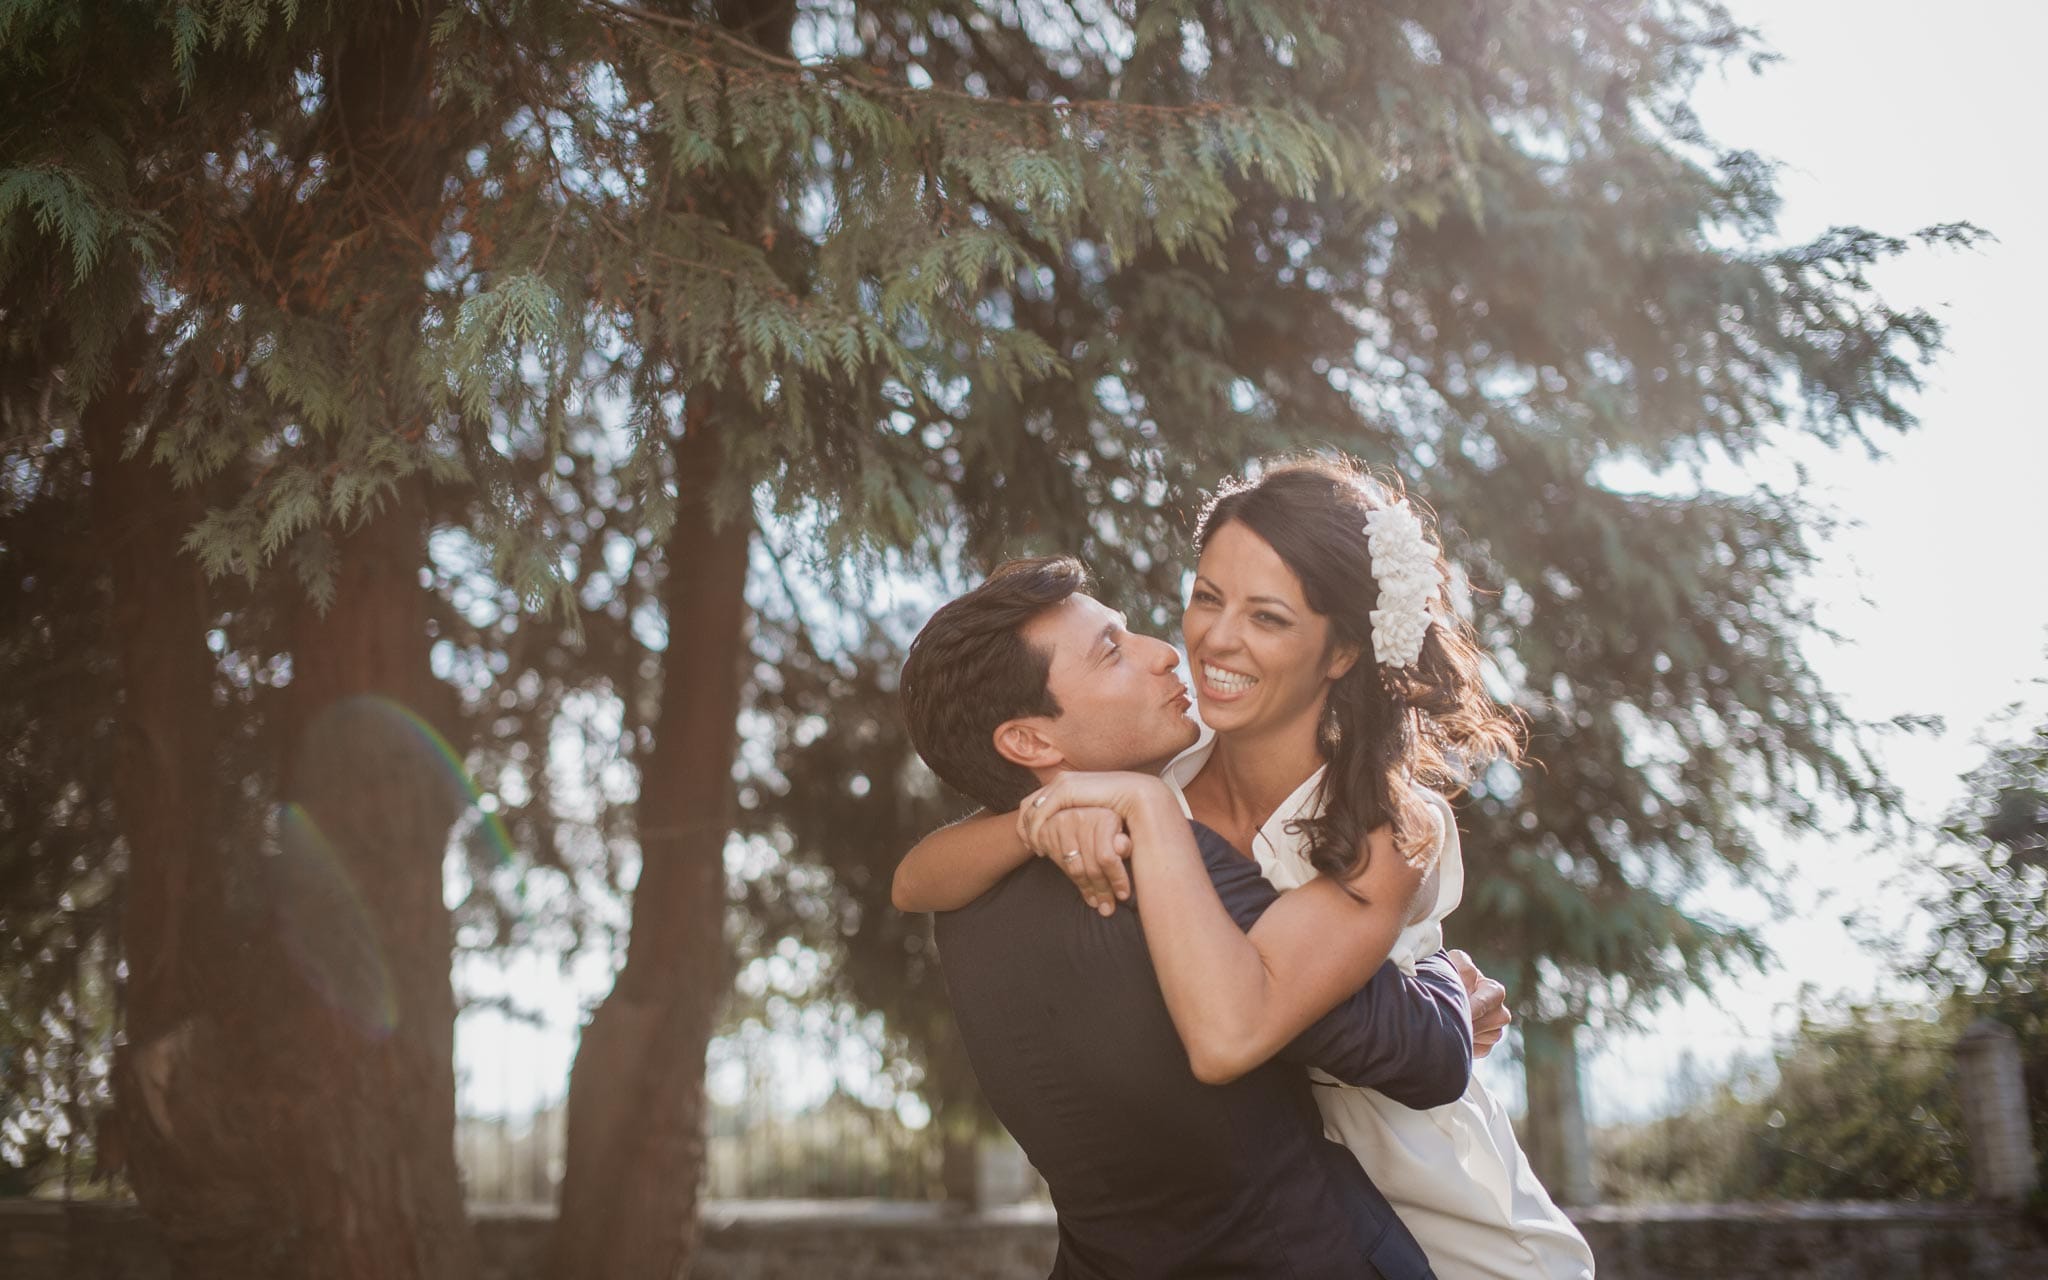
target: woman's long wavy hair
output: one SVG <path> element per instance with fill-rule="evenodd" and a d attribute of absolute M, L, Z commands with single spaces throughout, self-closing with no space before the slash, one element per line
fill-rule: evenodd
<path fill-rule="evenodd" d="M 1218 529 L 1240 523 L 1268 543 L 1300 581 L 1308 607 L 1330 619 L 1333 645 L 1357 646 L 1360 657 L 1331 687 L 1320 724 L 1319 744 L 1327 763 L 1320 813 L 1293 828 L 1308 839 L 1308 858 L 1318 871 L 1344 884 L 1364 869 L 1369 857 L 1368 834 L 1391 826 L 1397 850 L 1418 865 L 1437 848 L 1437 819 L 1410 781 L 1451 796 L 1464 787 L 1474 766 L 1491 759 L 1520 760 L 1523 732 L 1520 714 L 1496 702 L 1483 687 L 1481 651 L 1471 627 L 1454 613 L 1447 591 L 1438 591 L 1418 662 L 1410 668 L 1392 669 L 1374 660 L 1371 617 L 1379 596 L 1364 526 L 1368 512 L 1404 499 L 1399 480 L 1379 480 L 1355 462 L 1316 457 L 1269 464 L 1255 480 L 1233 480 L 1222 486 L 1203 511 L 1195 536 L 1198 551 Z M 1415 512 L 1428 528 L 1431 514 L 1417 507 Z"/>

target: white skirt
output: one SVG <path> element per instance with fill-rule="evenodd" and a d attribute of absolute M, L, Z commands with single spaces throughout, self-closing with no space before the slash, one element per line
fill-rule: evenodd
<path fill-rule="evenodd" d="M 1520 1149 L 1506 1111 L 1486 1093 L 1476 1076 L 1458 1101 L 1422 1112 L 1407 1108 L 1374 1091 L 1341 1085 L 1322 1073 L 1311 1073 L 1327 1136 L 1352 1151 L 1421 1246 L 1440 1280 L 1589 1280 L 1594 1274 L 1594 1258 L 1583 1236 L 1546 1193 Z"/>

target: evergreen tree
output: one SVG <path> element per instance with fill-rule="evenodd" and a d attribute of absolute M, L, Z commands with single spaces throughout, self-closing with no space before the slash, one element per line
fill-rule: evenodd
<path fill-rule="evenodd" d="M 306 1275 L 459 1275 L 471 1268 L 449 1161 L 447 934 L 439 857 L 461 802 L 358 696 L 380 694 L 444 730 L 471 724 L 545 809 L 547 735 L 577 692 L 617 700 L 634 799 L 600 821 L 638 861 L 626 964 L 577 1056 L 556 1274 L 671 1272 L 687 1257 L 701 1162 L 703 1052 L 731 971 L 724 855 L 734 823 L 784 843 L 781 868 L 746 891 L 763 937 L 838 929 L 850 988 L 887 1004 L 888 974 L 928 963 L 880 900 L 888 861 L 941 805 L 885 709 L 899 630 L 857 608 L 822 645 L 767 591 L 778 552 L 814 594 L 842 588 L 834 563 L 973 570 L 1026 549 L 1081 552 L 1114 597 L 1169 625 L 1197 491 L 1269 447 L 1332 443 L 1398 472 L 1440 511 L 1514 695 L 1533 712 L 1539 770 L 1486 778 L 1465 813 L 1475 886 L 1456 931 L 1538 1011 L 1573 1018 L 1600 992 L 1619 1008 L 1757 949 L 1753 938 L 1687 912 L 1683 891 L 1710 865 L 1757 870 L 1754 825 L 1767 812 L 1813 822 L 1826 794 L 1869 814 L 1890 802 L 1800 651 L 1814 513 L 1780 495 L 1650 497 L 1617 484 L 1615 466 L 1756 457 L 1780 422 L 1840 442 L 1910 421 L 1898 399 L 1939 334 L 1925 313 L 1886 308 L 1866 272 L 1906 243 L 1855 231 L 1779 246 L 1770 167 L 1711 147 L 1684 104 L 1701 68 L 1755 49 L 1713 3 L 1162 3 L 1142 9 L 965 3 L 419 6 L 317 12 L 244 0 L 99 19 L 41 0 L 0 7 L 6 118 L 39 121 L 0 150 L 0 301 L 34 429 L 84 452 L 122 679 L 115 799 L 127 852 L 131 1068 L 115 1080 L 130 1129 L 161 1136 L 167 1098 L 204 1124 L 238 1114 L 220 1094 L 162 1089 L 186 1063 L 205 1065 L 263 1120 L 188 1149 L 130 1137 L 138 1190 L 208 1274 L 249 1274 L 289 1247 Z M 357 1013 L 386 1011 L 378 968 L 349 926 L 366 917 L 384 942 L 397 1026 L 367 1037 L 297 976 L 312 966 Z M 283 884 L 257 873 L 249 797 L 293 800 L 328 839 L 277 829 Z M 267 893 L 301 905 L 297 955 L 236 913 Z M 254 720 L 271 756 L 222 788 L 210 762 Z M 733 767 L 742 709 L 758 712 L 770 749 Z M 223 668 L 239 664 L 262 691 L 219 706 Z M 360 916 L 338 906 L 330 865 L 365 898 Z M 351 1254 L 350 1213 L 389 1254 Z M 226 1222 L 246 1232 L 239 1254 L 203 1234 Z M 545 836 L 555 815 L 534 810 L 513 829 Z M 351 1171 L 400 1163 L 402 1186 Z"/>
<path fill-rule="evenodd" d="M 452 997 L 439 863 L 459 799 L 431 769 L 436 701 L 420 567 L 419 464 L 384 444 L 409 429 L 421 290 L 441 212 L 441 165 L 481 116 L 434 113 L 430 15 L 408 6 L 298 17 L 294 7 L 252 3 L 87 15 L 74 6 L 11 4 L 4 18 L 8 117 L 14 122 L 0 184 L 10 353 L 38 410 L 9 416 L 84 457 L 95 562 L 108 590 L 106 641 L 121 673 L 111 788 L 123 835 L 123 1044 L 112 1073 L 128 1175 L 192 1274 L 464 1274 L 475 1255 L 453 1162 Z M 256 571 L 289 553 L 311 590 L 264 597 L 207 583 L 205 569 Z M 252 494 L 262 515 L 261 544 L 235 545 L 237 500 Z M 240 752 L 253 736 L 266 751 L 254 768 Z M 333 536 L 299 537 L 328 516 Z"/>
<path fill-rule="evenodd" d="M 191 6 L 88 28 L 74 11 L 24 2 L 6 12 L 11 94 L 50 128 L 8 138 L 1 279 L 33 410 L 15 421 L 84 453 L 122 683 L 113 790 L 127 851 L 128 1057 L 114 1072 L 135 1185 L 194 1272 L 461 1275 L 473 1267 L 450 1155 L 448 932 L 439 857 L 462 800 L 431 767 L 451 692 L 429 674 L 438 623 L 419 581 L 432 519 L 456 509 L 516 596 L 570 610 L 576 567 L 547 512 L 558 467 L 571 423 L 600 419 L 607 396 L 630 403 L 618 493 L 635 545 L 657 550 L 658 663 L 633 824 L 640 862 L 627 964 L 579 1054 L 555 1270 L 566 1275 L 672 1270 L 687 1255 L 702 1152 L 702 1055 L 726 980 L 723 867 L 755 496 L 825 516 L 831 548 L 906 546 L 948 531 L 931 498 L 953 480 L 923 435 L 982 401 L 1066 372 L 1060 358 L 1007 318 L 1008 288 L 1045 254 L 1088 239 L 1104 259 L 1216 244 L 1227 227 L 1232 182 L 1270 176 L 1305 191 L 1330 154 L 1313 124 L 1258 107 L 1016 101 L 874 77 L 854 60 L 856 36 L 820 15 L 799 62 L 794 7 L 731 7 L 685 18 L 612 5 L 532 6 L 510 19 L 451 5 L 308 15 L 258 4 Z M 301 588 L 254 606 L 277 658 L 259 713 L 274 759 L 219 795 L 213 760 L 236 729 L 217 699 L 222 581 L 267 582 L 279 568 Z M 988 445 L 1023 473 L 1057 474 L 1060 450 L 1021 431 Z M 139 99 L 104 92 L 111 74 L 141 86 Z"/>

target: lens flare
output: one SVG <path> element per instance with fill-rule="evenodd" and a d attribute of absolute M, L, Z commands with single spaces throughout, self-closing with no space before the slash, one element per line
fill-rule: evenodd
<path fill-rule="evenodd" d="M 288 802 L 277 811 L 277 851 L 267 862 L 271 900 L 281 941 L 301 974 L 323 999 L 366 1035 L 380 1039 L 394 1032 L 399 1022 L 398 998 L 373 916 L 331 842 L 303 806 Z"/>
<path fill-rule="evenodd" d="M 428 751 L 464 809 L 465 843 L 473 850 L 482 849 L 494 865 L 505 866 L 512 861 L 513 846 L 508 828 L 495 808 L 486 804 L 487 796 L 475 781 L 450 743 L 426 720 L 391 697 L 368 695 L 350 700 L 401 723 Z"/>
<path fill-rule="evenodd" d="M 399 1027 L 400 1011 L 387 942 L 356 877 L 381 858 L 407 847 L 413 823 L 450 823 L 471 854 L 500 867 L 512 861 L 510 832 L 449 743 L 422 717 L 386 695 L 357 695 L 333 703 L 314 720 L 301 747 L 294 798 L 277 810 L 274 856 L 266 859 L 271 903 L 282 942 L 295 967 L 319 996 L 365 1034 L 382 1039 Z"/>

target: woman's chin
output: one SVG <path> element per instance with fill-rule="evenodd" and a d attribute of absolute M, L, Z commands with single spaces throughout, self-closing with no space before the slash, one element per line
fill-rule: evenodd
<path fill-rule="evenodd" d="M 1198 710 L 1202 722 L 1218 733 L 1240 727 L 1248 721 L 1246 701 L 1242 696 L 1235 698 L 1220 698 L 1204 691 L 1198 698 Z"/>

